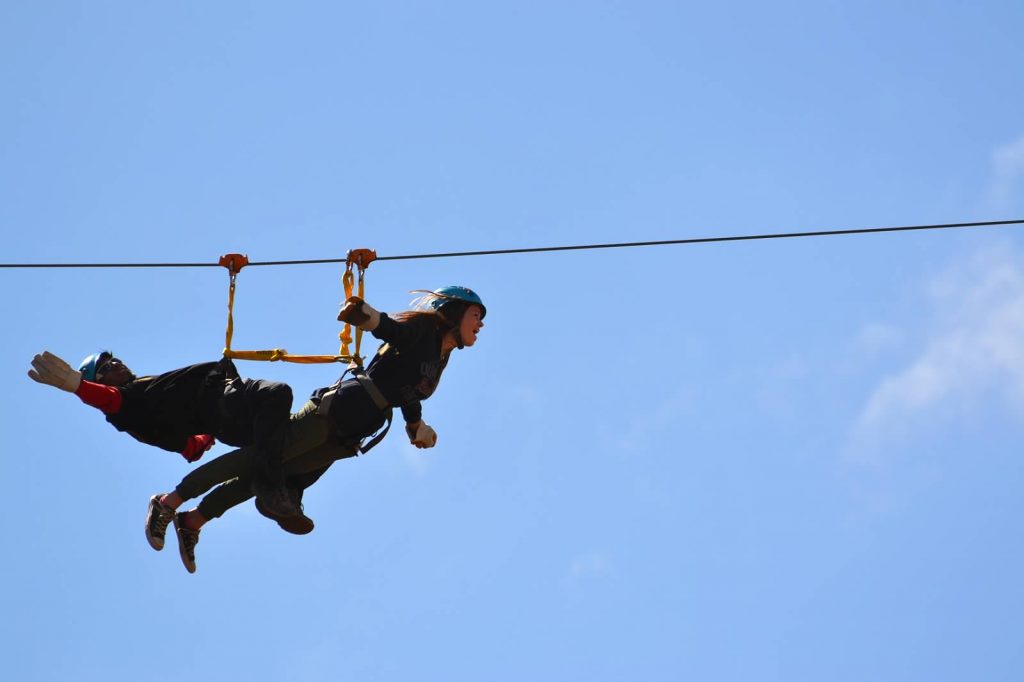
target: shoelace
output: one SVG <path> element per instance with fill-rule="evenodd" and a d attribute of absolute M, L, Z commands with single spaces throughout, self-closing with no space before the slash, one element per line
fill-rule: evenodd
<path fill-rule="evenodd" d="M 198 542 L 199 532 L 194 530 L 183 527 L 180 527 L 179 530 L 184 547 L 191 559 L 194 555 L 194 548 Z"/>
<path fill-rule="evenodd" d="M 153 520 L 153 528 L 156 533 L 160 535 L 165 535 L 168 524 L 173 520 L 174 511 L 158 502 L 157 501 L 156 513 Z"/>
<path fill-rule="evenodd" d="M 168 525 L 171 521 L 173 517 L 173 512 L 166 513 L 162 508 L 156 516 L 154 523 L 155 529 L 162 534 L 166 531 Z"/>

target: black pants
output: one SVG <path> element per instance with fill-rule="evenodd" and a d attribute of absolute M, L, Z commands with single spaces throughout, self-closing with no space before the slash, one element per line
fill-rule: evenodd
<path fill-rule="evenodd" d="M 253 475 L 269 486 L 283 485 L 284 479 L 281 457 L 287 432 L 293 396 L 291 389 L 287 384 L 262 380 L 244 380 L 236 377 L 226 381 L 214 412 L 219 418 L 218 431 L 213 434 L 225 444 L 237 446 L 250 446 L 252 450 L 251 466 Z"/>
<path fill-rule="evenodd" d="M 318 405 L 308 401 L 301 411 L 291 416 L 287 430 L 286 445 L 282 453 L 283 473 L 291 484 L 293 480 L 298 482 L 296 487 L 303 488 L 313 483 L 336 460 L 357 455 L 356 444 L 345 444 L 336 438 L 330 421 L 317 413 Z M 206 519 L 217 518 L 229 509 L 251 498 L 256 447 L 244 447 L 218 457 L 195 469 L 184 478 L 174 491 L 184 500 L 197 497 L 216 487 L 200 501 L 198 509 Z"/>
<path fill-rule="evenodd" d="M 336 460 L 356 456 L 360 440 L 374 433 L 384 425 L 386 416 L 356 381 L 343 383 L 331 405 L 329 416 L 321 415 L 318 402 L 309 400 L 299 412 L 291 416 L 287 425 L 284 448 L 280 455 L 284 474 L 290 486 L 302 488 L 312 484 Z M 245 447 L 221 456 L 197 468 L 183 479 L 175 490 L 183 500 L 195 498 L 218 486 L 202 499 L 197 508 L 206 519 L 218 518 L 228 509 L 252 497 L 252 481 L 257 469 L 257 447 Z"/>

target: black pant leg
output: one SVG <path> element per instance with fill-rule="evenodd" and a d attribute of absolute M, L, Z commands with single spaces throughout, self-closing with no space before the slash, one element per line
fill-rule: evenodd
<path fill-rule="evenodd" d="M 285 444 L 293 397 L 291 389 L 287 384 L 262 380 L 249 380 L 244 393 L 248 412 L 251 416 L 253 427 L 253 442 L 255 447 L 254 474 L 270 484 L 276 486 L 284 485 L 284 478 L 281 454 Z"/>

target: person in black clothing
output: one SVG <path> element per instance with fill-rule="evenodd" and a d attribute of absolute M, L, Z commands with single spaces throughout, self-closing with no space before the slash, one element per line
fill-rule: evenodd
<path fill-rule="evenodd" d="M 387 433 L 393 407 L 400 408 L 410 442 L 419 448 L 432 448 L 438 439 L 434 430 L 423 420 L 421 402 L 433 395 L 453 349 L 474 346 L 487 310 L 476 293 L 463 287 L 446 287 L 426 294 L 419 309 L 399 313 L 392 318 L 375 310 L 357 297 L 348 298 L 338 318 L 358 326 L 384 342 L 364 372 L 358 371 L 353 378 L 342 377 L 332 386 L 316 390 L 302 409 L 291 417 L 282 462 L 290 483 L 301 489 L 315 482 L 333 462 L 369 450 Z M 188 572 L 196 571 L 194 549 L 203 525 L 251 496 L 247 480 L 251 477 L 252 448 L 243 448 L 218 457 L 188 474 L 172 492 L 154 496 L 147 514 L 147 527 L 153 526 L 152 533 L 160 532 L 173 522 L 179 542 L 179 552 Z M 206 494 L 193 510 L 177 512 L 184 501 Z M 367 445 L 363 442 L 377 433 Z"/>
<path fill-rule="evenodd" d="M 158 375 L 138 377 L 110 351 L 102 351 L 86 358 L 77 371 L 56 355 L 47 351 L 34 357 L 29 375 L 33 380 L 75 393 L 83 402 L 103 411 L 109 423 L 143 443 L 181 454 L 188 462 L 194 462 L 219 439 L 228 445 L 253 447 L 256 476 L 262 506 L 281 514 L 294 514 L 298 511 L 285 491 L 280 458 L 292 401 L 292 391 L 287 384 L 262 380 L 241 379 L 230 359 L 193 365 Z M 158 545 L 163 539 L 151 539 Z"/>

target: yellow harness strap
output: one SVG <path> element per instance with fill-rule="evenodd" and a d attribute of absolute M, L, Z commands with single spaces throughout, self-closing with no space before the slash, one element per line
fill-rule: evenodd
<path fill-rule="evenodd" d="M 248 264 L 248 259 L 246 255 L 240 254 L 226 254 L 221 256 L 219 264 L 227 268 L 229 272 L 229 288 L 228 315 L 224 355 L 228 357 L 236 357 L 231 355 L 231 343 L 233 335 L 233 308 L 236 285 L 236 277 L 241 268 Z"/>
<path fill-rule="evenodd" d="M 343 355 L 351 355 L 349 349 L 349 345 L 352 341 L 351 324 L 345 323 L 339 335 L 340 343 L 341 341 L 340 352 Z M 345 272 L 342 279 L 345 299 L 346 300 L 352 296 L 353 280 L 354 279 L 352 271 L 351 264 L 347 264 Z M 358 356 L 358 344 L 356 354 Z"/>
<path fill-rule="evenodd" d="M 343 283 L 346 300 L 353 295 L 352 289 L 354 277 L 352 270 L 355 265 L 358 272 L 358 285 L 357 294 L 361 299 L 365 299 L 364 275 L 366 269 L 372 261 L 376 259 L 376 251 L 369 249 L 355 249 L 347 252 L 346 271 L 343 277 Z M 352 368 L 361 368 L 363 359 L 360 353 L 363 330 L 357 327 L 355 334 L 355 352 L 353 356 L 349 351 L 349 345 L 352 340 L 351 324 L 346 323 L 339 335 L 341 342 L 341 354 L 352 357 L 351 364 Z"/>
<path fill-rule="evenodd" d="M 341 346 L 339 355 L 291 355 L 284 349 L 277 348 L 268 350 L 240 351 L 231 348 L 234 327 L 233 320 L 233 309 L 237 274 L 244 266 L 249 264 L 247 256 L 242 254 L 224 254 L 218 263 L 229 270 L 228 318 L 223 356 L 233 359 L 260 361 L 282 361 L 300 364 L 315 364 L 339 362 L 348 362 L 357 367 L 361 367 L 363 359 L 359 356 L 362 334 L 362 330 L 356 330 L 355 356 L 350 353 L 349 348 L 352 339 L 351 326 L 347 323 L 339 335 Z M 349 252 L 343 282 L 346 299 L 351 296 L 354 277 L 352 270 L 354 265 L 359 269 L 358 294 L 361 298 L 364 294 L 364 273 L 366 268 L 376 257 L 375 251 L 367 249 L 357 249 Z"/>

